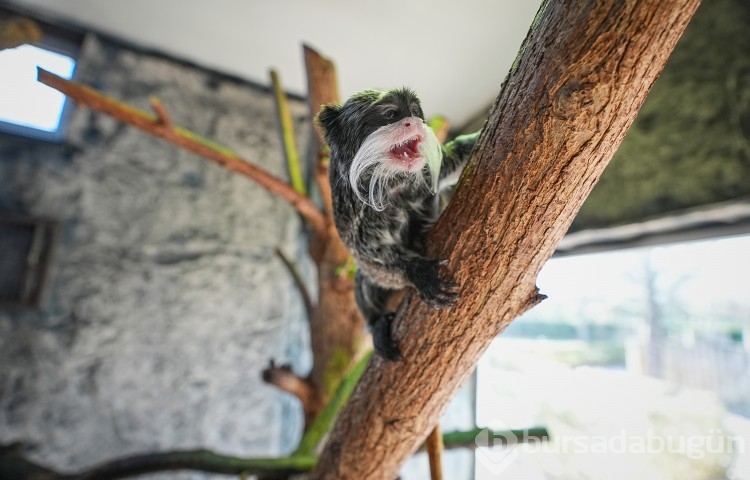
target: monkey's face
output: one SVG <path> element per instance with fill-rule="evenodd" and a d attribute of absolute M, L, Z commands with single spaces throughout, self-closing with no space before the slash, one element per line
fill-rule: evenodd
<path fill-rule="evenodd" d="M 317 119 L 325 132 L 327 141 L 332 151 L 331 157 L 332 181 L 348 180 L 349 184 L 360 200 L 378 210 L 382 210 L 388 201 L 388 194 L 394 186 L 402 186 L 404 182 L 430 185 L 435 192 L 442 156 L 441 147 L 433 131 L 424 123 L 424 116 L 418 99 L 414 93 L 406 89 L 383 91 L 370 90 L 358 93 L 341 106 L 325 106 Z"/>

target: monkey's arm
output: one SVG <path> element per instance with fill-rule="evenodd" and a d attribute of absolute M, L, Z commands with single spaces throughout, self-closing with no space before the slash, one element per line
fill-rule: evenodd
<path fill-rule="evenodd" d="M 388 307 L 389 299 L 394 290 L 382 288 L 367 277 L 361 270 L 357 270 L 355 277 L 355 300 L 370 328 L 372 334 L 374 350 L 381 356 L 392 361 L 398 360 L 402 357 L 399 349 L 392 336 L 391 327 L 395 315 Z"/>
<path fill-rule="evenodd" d="M 388 248 L 379 248 L 372 259 L 377 261 L 380 267 L 375 275 L 395 275 L 402 278 L 403 286 L 410 285 L 417 290 L 422 300 L 434 309 L 451 305 L 457 297 L 456 285 L 451 282 L 441 280 L 436 272 L 442 262 L 425 258 L 417 253 L 394 245 Z M 389 306 L 389 300 L 396 289 L 384 287 L 366 275 L 362 270 L 358 269 L 355 278 L 355 299 L 371 330 L 375 351 L 381 356 L 392 361 L 400 359 L 402 354 L 392 335 L 391 326 L 396 314 L 392 311 L 393 305 Z"/>
<path fill-rule="evenodd" d="M 456 285 L 449 281 L 442 280 L 438 274 L 438 267 L 444 263 L 440 260 L 427 258 L 422 255 L 399 244 L 379 245 L 372 258 L 377 260 L 383 270 L 402 277 L 405 285 L 411 285 L 416 289 L 423 301 L 433 308 L 439 308 L 451 305 L 457 299 Z"/>
<path fill-rule="evenodd" d="M 470 155 L 479 135 L 481 130 L 473 133 L 456 137 L 454 140 L 442 146 L 443 154 L 443 159 L 440 172 L 439 183 L 438 189 L 440 190 L 453 185 L 457 182 L 463 168 Z"/>

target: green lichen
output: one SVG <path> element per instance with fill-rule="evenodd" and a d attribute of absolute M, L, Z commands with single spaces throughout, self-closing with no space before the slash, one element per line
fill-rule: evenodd
<path fill-rule="evenodd" d="M 740 0 L 713 0 L 702 4 L 677 46 L 660 78 L 656 83 L 624 141 L 581 210 L 571 229 L 598 228 L 632 222 L 678 210 L 750 196 L 750 55 L 750 37 L 747 33 L 747 26 L 750 22 L 750 6 Z"/>
<path fill-rule="evenodd" d="M 339 383 L 335 392 L 325 407 L 321 412 L 313 421 L 303 436 L 297 449 L 293 457 L 298 456 L 304 458 L 312 454 L 315 448 L 322 439 L 331 428 L 338 414 L 347 402 L 363 373 L 371 358 L 372 352 L 370 352 L 361 358 L 357 363 Z M 337 354 L 331 357 L 336 358 Z"/>
<path fill-rule="evenodd" d="M 346 262 L 338 266 L 335 271 L 336 275 L 341 277 L 344 276 L 349 279 L 353 280 L 357 269 L 356 264 L 351 256 L 348 256 Z"/>
<path fill-rule="evenodd" d="M 327 397 L 333 394 L 339 386 L 351 363 L 351 354 L 347 349 L 339 348 L 335 348 L 331 354 L 323 376 L 323 387 Z"/>

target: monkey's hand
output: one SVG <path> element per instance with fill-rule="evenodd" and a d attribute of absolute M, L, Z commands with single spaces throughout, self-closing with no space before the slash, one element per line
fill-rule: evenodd
<path fill-rule="evenodd" d="M 408 279 L 416 289 L 424 302 L 432 308 L 443 308 L 453 305 L 459 297 L 458 290 L 458 285 L 451 281 L 441 280 L 438 274 L 438 267 L 447 264 L 444 260 L 429 259 L 421 258 L 411 259 L 408 263 L 405 270 L 405 274 Z"/>

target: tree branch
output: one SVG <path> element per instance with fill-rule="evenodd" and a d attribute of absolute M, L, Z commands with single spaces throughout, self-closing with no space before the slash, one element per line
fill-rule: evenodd
<path fill-rule="evenodd" d="M 294 264 L 278 247 L 275 251 L 277 255 L 285 266 L 292 277 L 295 285 L 298 290 L 303 301 L 308 321 L 311 319 L 314 313 L 315 307 L 308 289 L 298 270 Z"/>
<path fill-rule="evenodd" d="M 318 269 L 318 299 L 316 308 L 310 322 L 311 346 L 313 353 L 313 366 L 308 378 L 320 397 L 320 404 L 325 405 L 361 354 L 367 338 L 363 320 L 354 300 L 352 279 L 341 273 L 342 268 L 351 257 L 339 236 L 334 224 L 331 203 L 331 193 L 328 178 L 328 152 L 316 125 L 316 132 L 312 169 L 324 206 L 327 229 L 324 236 L 313 235 L 310 240 L 310 254 Z M 335 69 L 333 63 L 308 46 L 304 46 L 304 50 L 308 87 L 308 100 L 311 118 L 315 118 L 324 103 L 338 103 L 338 90 Z"/>
<path fill-rule="evenodd" d="M 325 407 L 315 419 L 303 436 L 295 453 L 302 455 L 307 455 L 312 453 L 322 439 L 330 431 L 331 426 L 350 397 L 370 360 L 372 356 L 372 352 L 367 352 L 354 366 L 347 376 L 343 378 L 335 393 Z"/>
<path fill-rule="evenodd" d="M 259 475 L 268 478 L 284 478 L 294 474 L 308 472 L 314 468 L 317 458 L 312 452 L 320 436 L 310 434 L 304 444 L 308 453 L 299 451 L 289 457 L 261 459 L 242 458 L 218 454 L 207 450 L 179 451 L 145 454 L 115 459 L 77 473 L 60 473 L 32 462 L 23 455 L 21 445 L 0 445 L 0 477 L 4 480 L 32 479 L 37 480 L 110 480 L 166 471 L 190 470 L 230 475 Z M 476 428 L 472 430 L 448 432 L 442 436 L 446 449 L 463 448 L 473 449 L 479 446 L 488 446 L 486 439 L 493 438 L 492 445 L 507 445 L 506 439 L 517 439 L 517 443 L 548 440 L 547 430 L 542 427 L 501 431 Z M 321 428 L 314 430 L 324 433 L 359 379 L 367 359 L 364 359 L 362 364 L 355 370 L 346 387 L 342 387 L 341 396 L 331 408 L 333 415 L 328 417 L 327 423 L 321 421 Z"/>
<path fill-rule="evenodd" d="M 324 57 L 311 47 L 303 45 L 304 56 L 308 82 L 308 101 L 312 120 L 316 118 L 324 104 L 339 104 L 339 97 L 335 66 L 331 60 Z M 331 189 L 328 179 L 328 150 L 319 126 L 313 121 L 313 126 L 315 134 L 315 151 L 317 155 L 313 170 L 318 187 L 326 209 L 332 216 L 332 202 Z"/>
<path fill-rule="evenodd" d="M 427 239 L 429 257 L 449 259 L 445 274 L 460 285 L 462 295 L 455 307 L 433 311 L 414 297 L 395 321 L 394 336 L 400 345 L 405 360 L 393 363 L 374 359 L 332 431 L 312 478 L 319 479 L 393 479 L 402 463 L 417 449 L 490 343 L 514 318 L 541 300 L 534 283 L 540 269 L 553 252 L 583 202 L 618 147 L 673 48 L 698 5 L 700 0 L 564 0 L 544 2 L 500 93 L 449 206 Z"/>
<path fill-rule="evenodd" d="M 425 448 L 427 451 L 429 463 L 430 475 L 431 480 L 443 480 L 442 457 L 444 446 L 440 425 L 438 422 L 430 432 L 425 443 Z"/>
<path fill-rule="evenodd" d="M 275 70 L 271 70 L 270 74 L 280 132 L 282 144 L 292 186 L 298 192 L 306 195 L 306 190 L 299 156 L 296 147 L 294 136 L 293 122 L 287 99 L 282 87 L 279 75 Z"/>
<path fill-rule="evenodd" d="M 295 455 L 279 458 L 242 458 L 218 454 L 207 450 L 178 451 L 137 455 L 111 460 L 77 473 L 60 473 L 35 464 L 16 451 L 4 451 L 0 450 L 0 478 L 11 480 L 112 480 L 165 471 L 189 470 L 228 475 L 244 475 L 267 476 L 275 478 L 284 478 L 311 470 L 314 466 L 317 458 L 311 455 Z"/>
<path fill-rule="evenodd" d="M 79 104 L 104 113 L 153 135 L 162 138 L 183 149 L 201 156 L 229 170 L 240 174 L 251 179 L 259 185 L 288 203 L 300 213 L 310 224 L 312 229 L 321 235 L 326 235 L 326 220 L 324 215 L 310 199 L 297 191 L 284 181 L 249 163 L 227 148 L 205 139 L 181 127 L 173 126 L 160 112 L 157 116 L 122 103 L 76 82 L 66 80 L 38 67 L 38 81 L 64 93 Z"/>
<path fill-rule="evenodd" d="M 156 122 L 161 125 L 166 129 L 170 130 L 174 128 L 174 125 L 172 121 L 171 116 L 167 113 L 166 109 L 161 101 L 157 97 L 153 96 L 149 98 L 149 103 L 156 116 Z"/>
<path fill-rule="evenodd" d="M 463 448 L 474 449 L 478 447 L 504 445 L 519 443 L 526 443 L 546 441 L 551 437 L 545 427 L 531 427 L 526 429 L 494 430 L 476 427 L 475 429 L 464 431 L 454 431 L 443 434 L 444 448 L 451 449 Z M 492 442 L 488 441 L 492 438 Z"/>
<path fill-rule="evenodd" d="M 317 398 L 314 389 L 310 383 L 293 372 L 290 365 L 286 364 L 277 366 L 272 358 L 268 366 L 260 373 L 263 381 L 276 387 L 281 390 L 297 397 L 301 403 L 305 418 L 305 424 L 309 424 L 317 413 L 319 409 L 317 403 Z"/>

